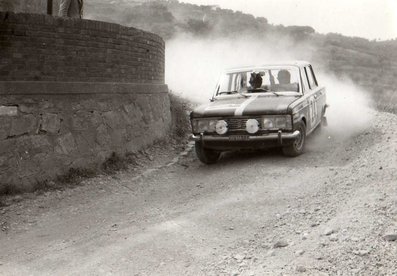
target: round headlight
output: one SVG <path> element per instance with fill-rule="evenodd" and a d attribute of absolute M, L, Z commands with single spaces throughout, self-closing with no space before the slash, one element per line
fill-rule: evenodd
<path fill-rule="evenodd" d="M 266 129 L 272 129 L 274 126 L 273 121 L 271 119 L 265 118 L 263 121 L 263 128 Z"/>
<path fill-rule="evenodd" d="M 248 121 L 247 119 L 246 126 L 246 131 L 251 134 L 253 134 L 257 132 L 258 132 L 259 128 L 259 122 L 255 119 L 249 119 Z"/>
<path fill-rule="evenodd" d="M 287 122 L 285 117 L 277 117 L 275 121 L 275 125 L 277 128 L 281 128 L 285 129 L 286 127 Z"/>
<path fill-rule="evenodd" d="M 226 121 L 222 120 L 219 120 L 216 124 L 216 128 L 215 126 L 216 132 L 217 134 L 221 135 L 225 134 L 228 130 L 227 126 L 228 126 Z"/>
<path fill-rule="evenodd" d="M 215 132 L 216 130 L 216 125 L 217 121 L 215 120 L 210 120 L 209 122 L 209 126 L 208 131 L 211 132 Z"/>
<path fill-rule="evenodd" d="M 208 129 L 208 122 L 205 120 L 199 120 L 198 123 L 198 128 L 199 132 L 206 132 Z"/>

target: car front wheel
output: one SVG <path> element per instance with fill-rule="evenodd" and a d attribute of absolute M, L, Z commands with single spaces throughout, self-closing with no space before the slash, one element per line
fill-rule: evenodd
<path fill-rule="evenodd" d="M 284 155 L 292 157 L 294 157 L 298 156 L 304 152 L 305 143 L 306 139 L 306 127 L 305 122 L 301 121 L 295 126 L 295 130 L 299 130 L 300 134 L 291 145 L 286 146 L 282 148 Z"/>
<path fill-rule="evenodd" d="M 215 151 L 210 149 L 207 149 L 203 147 L 201 142 L 197 141 L 196 143 L 195 141 L 195 148 L 196 154 L 200 161 L 205 164 L 213 164 L 217 162 L 218 161 L 221 154 L 219 151 Z"/>

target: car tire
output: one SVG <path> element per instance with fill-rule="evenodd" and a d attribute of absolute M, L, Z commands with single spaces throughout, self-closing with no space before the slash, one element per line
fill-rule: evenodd
<path fill-rule="evenodd" d="M 286 146 L 282 148 L 284 156 L 285 155 L 291 157 L 295 157 L 301 155 L 304 151 L 306 139 L 306 126 L 304 122 L 300 120 L 295 126 L 294 130 L 298 130 L 300 132 L 300 136 L 298 136 L 296 140 L 290 145 Z"/>
<path fill-rule="evenodd" d="M 207 149 L 203 147 L 201 142 L 197 141 L 196 143 L 195 141 L 195 148 L 196 154 L 200 161 L 205 164 L 212 164 L 216 163 L 219 159 L 221 154 L 221 152 L 209 149 Z"/>

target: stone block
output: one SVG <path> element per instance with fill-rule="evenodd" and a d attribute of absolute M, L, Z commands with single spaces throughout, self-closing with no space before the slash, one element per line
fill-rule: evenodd
<path fill-rule="evenodd" d="M 6 154 L 8 155 L 0 155 L 0 167 L 6 166 L 8 165 L 8 161 L 12 158 L 12 155 L 10 154 Z"/>
<path fill-rule="evenodd" d="M 48 137 L 41 135 L 24 135 L 15 138 L 6 140 L 13 140 L 14 144 L 12 151 L 13 152 L 18 155 L 22 159 L 30 160 L 31 156 L 39 153 L 49 152 L 53 152 L 53 148 L 52 144 L 48 141 Z"/>
<path fill-rule="evenodd" d="M 4 140 L 0 140 L 0 155 L 4 155 L 11 152 L 14 152 L 16 146 L 15 139 L 8 139 Z"/>
<path fill-rule="evenodd" d="M 38 106 L 32 105 L 20 104 L 18 107 L 20 112 L 25 113 L 34 113 L 37 107 Z"/>
<path fill-rule="evenodd" d="M 0 106 L 0 116 L 10 116 L 14 117 L 18 115 L 18 110 L 17 106 Z"/>
<path fill-rule="evenodd" d="M 129 113 L 125 111 L 124 110 L 121 114 L 123 120 L 126 125 L 132 125 L 136 124 L 137 119 L 140 120 L 134 116 L 133 117 L 133 113 Z"/>
<path fill-rule="evenodd" d="M 32 136 L 29 136 L 31 146 L 30 144 L 30 146 L 32 149 L 36 149 L 42 152 L 47 150 L 45 149 L 50 149 L 52 146 L 48 138 L 48 136 L 40 135 L 31 135 Z"/>
<path fill-rule="evenodd" d="M 111 140 L 108 130 L 108 129 L 105 125 L 101 124 L 96 130 L 96 142 L 100 145 L 105 148 L 107 148 L 110 146 Z"/>
<path fill-rule="evenodd" d="M 78 133 L 80 134 L 75 135 L 74 137 L 76 145 L 77 150 L 79 154 L 77 155 L 82 156 L 86 156 L 91 154 L 92 152 L 93 143 L 90 143 L 90 141 L 86 139 L 85 135 Z"/>
<path fill-rule="evenodd" d="M 134 109 L 130 109 L 128 113 L 127 114 L 132 117 L 136 124 L 138 121 L 138 123 L 143 122 L 143 118 L 144 114 L 142 110 L 138 105 L 134 105 Z"/>
<path fill-rule="evenodd" d="M 96 111 L 91 111 L 90 114 L 89 118 L 91 123 L 93 127 L 97 127 L 103 123 L 103 119 L 100 113 Z"/>
<path fill-rule="evenodd" d="M 125 104 L 124 103 L 123 108 L 127 114 L 131 114 L 134 113 L 135 109 L 136 111 L 136 106 L 132 103 L 130 104 Z"/>
<path fill-rule="evenodd" d="M 11 122 L 11 128 L 9 134 L 9 136 L 17 136 L 31 133 L 35 133 L 37 129 L 37 120 L 35 116 L 30 114 L 28 115 L 14 117 Z"/>
<path fill-rule="evenodd" d="M 46 132 L 53 134 L 55 134 L 59 133 L 60 129 L 61 123 L 59 116 L 57 114 L 47 113 L 46 113 L 41 116 L 40 130 Z"/>
<path fill-rule="evenodd" d="M 83 114 L 86 112 L 77 112 L 77 113 L 73 115 L 71 119 L 72 125 L 72 129 L 76 131 L 83 131 L 89 129 L 90 125 L 90 123 L 88 119 L 87 118 L 87 114 Z"/>
<path fill-rule="evenodd" d="M 0 129 L 0 140 L 3 140 L 7 138 L 8 136 L 9 131 L 9 127 L 2 125 Z"/>
<path fill-rule="evenodd" d="M 47 100 L 43 101 L 40 101 L 39 105 L 39 109 L 42 110 L 46 110 L 50 108 L 54 107 L 54 103 L 51 102 Z"/>
<path fill-rule="evenodd" d="M 9 135 L 11 123 L 11 118 L 9 117 L 0 117 L 0 140 L 2 140 L 6 139 Z"/>
<path fill-rule="evenodd" d="M 75 140 L 72 134 L 73 133 L 68 133 L 57 139 L 57 144 L 55 148 L 55 151 L 60 154 L 70 154 L 76 150 L 76 145 Z"/>
<path fill-rule="evenodd" d="M 118 112 L 114 111 L 110 111 L 103 113 L 103 118 L 105 123 L 109 128 L 113 129 L 117 129 L 123 124 L 123 120 L 121 116 Z"/>

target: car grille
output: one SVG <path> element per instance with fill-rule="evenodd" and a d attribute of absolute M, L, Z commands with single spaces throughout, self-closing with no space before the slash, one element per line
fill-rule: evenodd
<path fill-rule="evenodd" d="M 251 118 L 229 118 L 231 119 L 227 119 L 226 121 L 228 125 L 228 129 L 231 131 L 241 130 L 245 130 L 246 128 L 246 123 L 248 119 L 253 119 Z M 252 118 L 258 120 L 258 122 L 260 122 L 260 118 Z"/>

